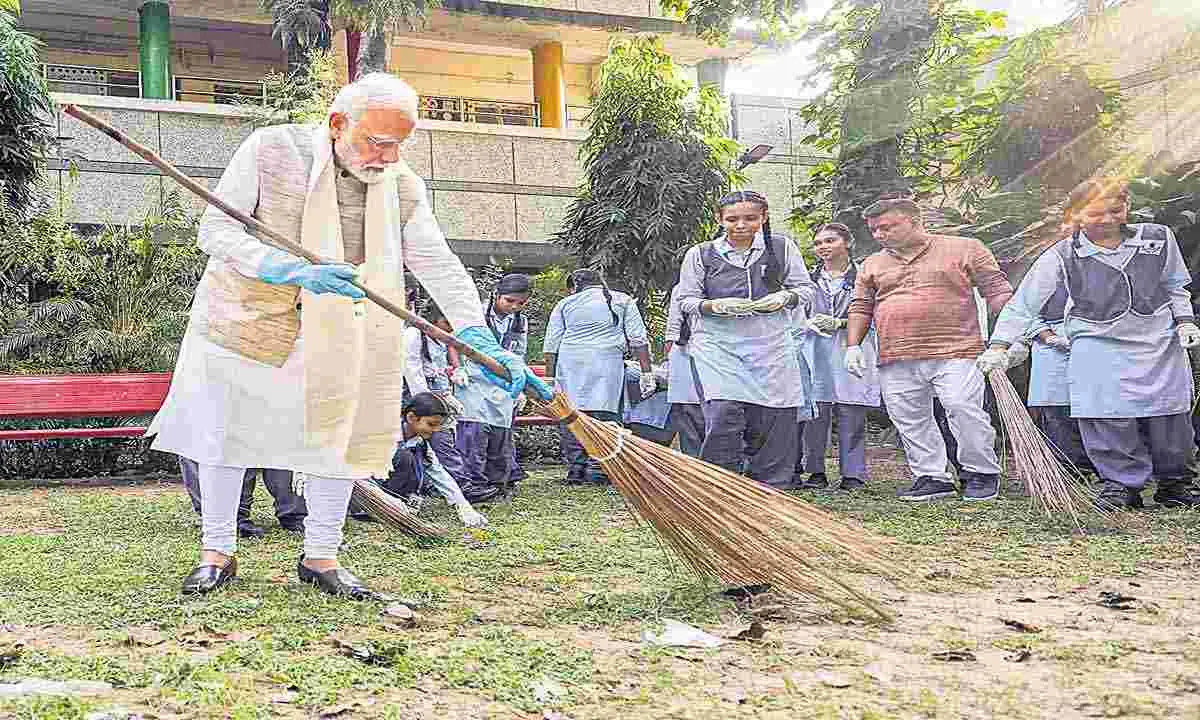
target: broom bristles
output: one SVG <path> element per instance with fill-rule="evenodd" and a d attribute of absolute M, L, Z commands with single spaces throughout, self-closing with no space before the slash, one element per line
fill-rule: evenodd
<path fill-rule="evenodd" d="M 400 499 L 393 496 L 375 483 L 368 480 L 357 480 L 352 491 L 352 500 L 362 507 L 364 511 L 384 525 L 420 539 L 441 538 L 447 536 L 447 530 L 436 524 L 422 520 Z"/>
<path fill-rule="evenodd" d="M 775 591 L 831 604 L 857 616 L 886 621 L 892 616 L 870 597 L 840 579 L 834 571 L 857 569 L 897 580 L 905 573 L 881 554 L 881 549 L 892 542 L 846 522 L 803 501 L 739 475 L 640 438 L 614 424 L 601 422 L 576 411 L 560 392 L 550 402 L 538 405 L 540 412 L 564 422 L 594 460 L 598 460 L 634 513 L 650 524 L 659 536 L 697 573 L 734 586 L 770 584 Z"/>
<path fill-rule="evenodd" d="M 1066 514 L 1078 528 L 1082 528 L 1084 515 L 1090 512 L 1105 514 L 1105 510 L 1098 504 L 1095 492 L 1065 454 L 1048 440 L 1034 422 L 1019 395 L 1004 371 L 994 369 L 987 376 L 996 398 L 998 412 L 1012 448 L 1012 455 L 1017 474 L 1022 478 L 1035 505 L 1047 516 Z"/>

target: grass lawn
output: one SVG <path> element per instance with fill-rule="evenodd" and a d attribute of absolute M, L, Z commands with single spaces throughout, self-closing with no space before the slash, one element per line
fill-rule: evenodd
<path fill-rule="evenodd" d="M 811 500 L 898 541 L 889 553 L 914 579 L 902 588 L 868 577 L 850 577 L 897 614 L 892 625 L 875 626 L 824 613 L 829 609 L 765 595 L 737 605 L 672 561 L 612 491 L 563 487 L 561 469 L 534 472 L 513 504 L 484 508 L 492 526 L 466 534 L 439 501 L 434 518 L 455 529 L 449 542 L 422 545 L 372 524 L 350 523 L 343 562 L 361 577 L 417 608 L 415 628 L 383 613 L 385 604 L 337 601 L 299 584 L 294 573 L 301 538 L 276 528 L 261 484 L 255 518 L 275 529 L 263 540 L 240 543 L 238 584 L 203 600 L 182 600 L 177 585 L 195 561 L 199 529 L 181 488 L 175 485 L 0 490 L 0 682 L 26 678 L 98 680 L 114 685 L 112 693 L 91 697 L 0 701 L 0 718 L 79 718 L 114 709 L 145 718 L 390 718 L 409 720 L 489 718 L 586 719 L 597 718 L 1039 718 L 1142 717 L 1200 720 L 1200 512 L 1152 510 L 1130 516 L 1118 527 L 1081 534 L 1033 515 L 1011 485 L 1008 500 L 971 506 L 955 501 L 912 506 L 894 499 L 907 475 L 890 449 L 872 451 L 873 482 L 864 494 L 810 493 Z M 730 635 L 757 618 L 767 631 L 758 642 L 733 641 L 718 649 L 655 648 L 641 642 L 642 632 L 660 630 L 664 619 L 685 621 L 717 635 Z M 1105 605 L 1103 592 L 1130 597 Z"/>

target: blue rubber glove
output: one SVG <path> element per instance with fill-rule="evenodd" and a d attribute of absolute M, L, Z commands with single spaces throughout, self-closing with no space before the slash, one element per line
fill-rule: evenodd
<path fill-rule="evenodd" d="M 503 349 L 496 340 L 490 329 L 484 326 L 476 326 L 463 329 L 457 333 L 457 337 L 485 355 L 495 360 L 508 371 L 511 381 L 501 377 L 485 367 L 481 368 L 486 380 L 508 392 L 514 399 L 522 393 L 531 374 L 523 360 L 513 353 Z"/>
<path fill-rule="evenodd" d="M 364 298 L 366 293 L 349 282 L 357 277 L 357 272 L 352 265 L 343 263 L 313 264 L 280 250 L 272 248 L 258 269 L 258 278 L 268 283 L 298 285 L 312 292 L 321 294 L 333 293 L 356 299 Z"/>
<path fill-rule="evenodd" d="M 539 377 L 530 369 L 526 366 L 526 386 L 533 388 L 542 401 L 547 402 L 552 399 L 554 394 L 552 389 Z"/>

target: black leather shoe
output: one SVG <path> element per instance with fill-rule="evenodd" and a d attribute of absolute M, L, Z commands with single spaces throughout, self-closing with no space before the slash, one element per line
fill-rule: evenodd
<path fill-rule="evenodd" d="M 843 477 L 840 481 L 840 490 L 846 492 L 853 492 L 861 489 L 865 487 L 865 482 L 858 478 L 850 477 Z"/>
<path fill-rule="evenodd" d="M 1200 490 L 1190 480 L 1182 479 L 1158 479 L 1157 488 L 1152 498 L 1158 505 L 1169 508 L 1190 508 L 1200 506 Z"/>
<path fill-rule="evenodd" d="M 323 572 L 314 571 L 303 564 L 303 557 L 297 564 L 297 571 L 299 579 L 303 582 L 314 585 L 324 592 L 334 596 L 344 597 L 354 600 L 372 600 L 377 598 L 377 594 L 366 586 L 350 572 L 340 567 Z"/>
<path fill-rule="evenodd" d="M 304 532 L 304 518 L 288 518 L 279 520 L 279 526 L 286 531 L 302 533 Z"/>
<path fill-rule="evenodd" d="M 469 482 L 466 486 L 461 488 L 465 499 L 472 504 L 483 504 L 495 499 L 500 495 L 500 489 L 491 485 L 476 485 Z"/>
<path fill-rule="evenodd" d="M 1101 509 L 1110 511 L 1133 510 L 1140 509 L 1144 507 L 1140 491 L 1125 486 L 1115 481 L 1103 480 L 1101 487 L 1096 499 L 1096 503 Z"/>
<path fill-rule="evenodd" d="M 243 520 L 238 522 L 237 527 L 237 535 L 241 538 L 252 538 L 256 539 L 264 537 L 266 533 L 265 529 L 255 524 L 249 520 Z"/>
<path fill-rule="evenodd" d="M 829 488 L 829 482 L 825 473 L 812 473 L 809 477 L 800 484 L 800 489 L 825 489 Z"/>
<path fill-rule="evenodd" d="M 206 565 L 199 565 L 184 579 L 181 590 L 183 595 L 201 595 L 206 594 L 230 583 L 236 578 L 237 565 L 236 558 L 231 558 L 224 566 Z"/>

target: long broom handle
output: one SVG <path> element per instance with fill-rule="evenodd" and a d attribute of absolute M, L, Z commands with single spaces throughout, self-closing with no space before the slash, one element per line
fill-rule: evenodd
<path fill-rule="evenodd" d="M 97 129 L 154 165 L 174 180 L 245 226 L 268 238 L 281 248 L 314 264 L 327 264 L 333 262 L 314 253 L 277 231 L 227 203 L 154 152 L 98 117 L 72 104 L 67 104 L 62 111 Z M 365 293 L 367 298 L 418 329 L 422 333 L 456 349 L 501 377 L 511 380 L 508 371 L 496 361 L 453 335 L 444 331 L 412 312 L 392 302 L 355 279 L 350 282 Z"/>

